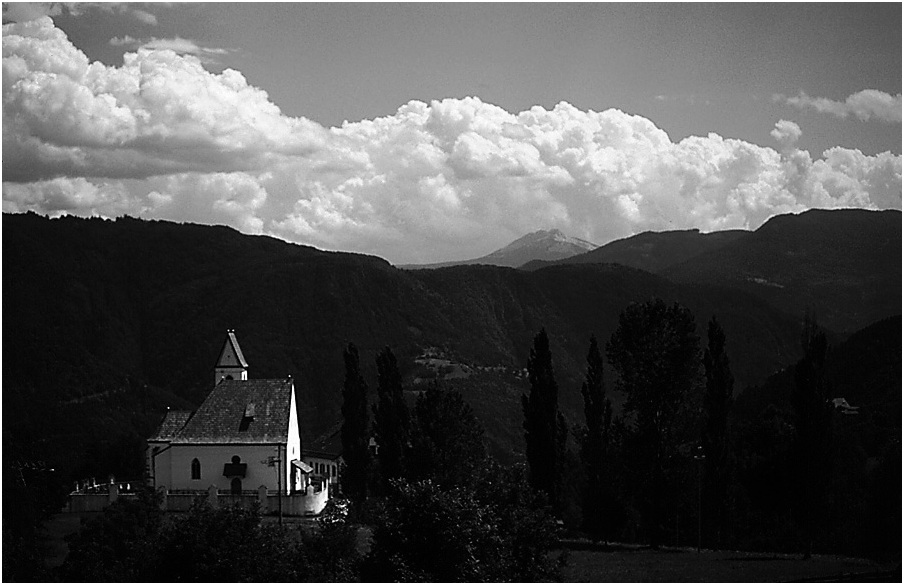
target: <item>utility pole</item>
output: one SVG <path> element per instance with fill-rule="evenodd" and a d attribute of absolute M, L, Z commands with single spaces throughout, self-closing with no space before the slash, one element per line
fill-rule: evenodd
<path fill-rule="evenodd" d="M 278 521 L 281 526 L 283 522 L 282 507 L 282 494 L 281 483 L 282 477 L 280 469 L 281 459 L 280 445 L 276 445 L 277 456 L 270 456 L 260 462 L 272 467 L 275 466 L 277 473 L 277 485 L 278 507 Z"/>
<path fill-rule="evenodd" d="M 278 494 L 278 522 L 281 526 L 283 522 L 282 507 L 282 494 L 281 457 L 280 447 L 281 446 L 277 445 L 277 456 L 276 460 L 278 485 L 277 484 Z"/>
<path fill-rule="evenodd" d="M 697 455 L 694 456 L 694 460 L 697 461 L 697 476 L 698 498 L 698 532 L 697 553 L 699 554 L 701 550 L 702 532 L 702 495 L 701 472 L 702 463 L 706 457 L 704 452 L 702 446 L 698 446 Z"/>

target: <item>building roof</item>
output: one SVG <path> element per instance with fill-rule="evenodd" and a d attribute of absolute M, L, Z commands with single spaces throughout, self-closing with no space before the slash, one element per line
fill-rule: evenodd
<path fill-rule="evenodd" d="M 327 433 L 310 442 L 303 444 L 303 454 L 307 457 L 313 457 L 334 460 L 339 458 L 342 454 L 341 423 L 335 426 Z"/>
<path fill-rule="evenodd" d="M 152 441 L 169 441 L 182 429 L 192 416 L 192 411 L 168 410 L 153 436 L 147 440 Z"/>
<path fill-rule="evenodd" d="M 242 368 L 248 368 L 248 364 L 244 357 L 235 335 L 234 330 L 227 330 L 227 338 L 217 360 L 217 367 L 224 365 L 220 363 L 224 354 L 225 354 L 226 344 L 230 344 Z"/>
<path fill-rule="evenodd" d="M 216 386 L 191 418 L 172 440 L 172 444 L 213 443 L 235 444 L 240 443 L 285 443 L 288 437 L 292 394 L 295 390 L 292 379 L 248 380 L 231 380 L 225 379 Z"/>

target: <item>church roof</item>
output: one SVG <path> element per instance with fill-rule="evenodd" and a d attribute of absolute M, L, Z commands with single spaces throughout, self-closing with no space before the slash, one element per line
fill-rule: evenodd
<path fill-rule="evenodd" d="M 169 441 L 182 429 L 191 417 L 192 411 L 168 410 L 153 436 L 147 440 L 152 441 Z"/>
<path fill-rule="evenodd" d="M 244 357 L 233 330 L 228 330 L 226 343 L 231 345 L 235 355 L 237 358 L 241 367 L 248 368 L 248 364 Z M 218 359 L 217 366 L 221 366 L 220 361 L 225 353 L 222 350 Z"/>
<path fill-rule="evenodd" d="M 172 444 L 213 443 L 235 444 L 240 443 L 284 443 L 288 436 L 292 394 L 295 388 L 292 379 L 248 380 L 225 380 L 218 383 L 192 417 L 172 440 Z"/>

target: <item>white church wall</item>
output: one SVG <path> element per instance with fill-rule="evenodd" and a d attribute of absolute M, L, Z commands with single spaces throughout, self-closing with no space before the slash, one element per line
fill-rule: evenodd
<path fill-rule="evenodd" d="M 242 481 L 242 490 L 257 490 L 262 484 L 269 490 L 277 490 L 277 467 L 260 463 L 278 455 L 276 445 L 177 445 L 172 448 L 172 485 L 170 489 L 206 490 L 213 484 L 218 490 L 228 492 L 231 488 L 232 478 L 223 476 L 224 465 L 231 463 L 233 455 L 240 457 L 240 462 L 247 465 L 246 474 Z M 201 469 L 200 479 L 191 479 L 191 465 L 194 458 L 199 460 Z M 280 477 L 282 485 L 286 485 L 285 476 Z M 286 448 L 281 447 L 280 456 Z"/>

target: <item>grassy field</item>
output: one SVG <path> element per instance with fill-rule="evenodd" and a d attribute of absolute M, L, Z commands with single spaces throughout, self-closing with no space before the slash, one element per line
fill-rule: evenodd
<path fill-rule="evenodd" d="M 569 550 L 568 563 L 564 571 L 565 581 L 572 582 L 785 582 L 846 580 L 900 582 L 900 563 L 878 563 L 874 561 L 816 554 L 810 560 L 801 560 L 800 556 L 765 553 L 752 553 L 729 551 L 703 551 L 698 554 L 695 549 L 667 548 L 656 551 L 640 547 L 587 547 Z"/>
<path fill-rule="evenodd" d="M 665 548 L 655 551 L 645 547 L 632 545 L 594 545 L 585 541 L 575 541 L 568 544 L 568 562 L 564 571 L 565 582 L 789 582 L 812 581 L 868 581 L 901 582 L 900 560 L 896 563 L 879 563 L 875 561 L 817 554 L 805 561 L 794 555 L 724 551 L 703 551 L 698 554 L 694 548 Z M 78 514 L 58 514 L 46 526 L 47 537 L 45 554 L 50 566 L 59 566 L 65 559 L 67 548 L 64 536 L 78 531 L 80 520 Z M 286 524 L 299 526 L 310 523 L 312 519 L 284 518 Z M 370 530 L 361 530 L 361 553 L 366 552 Z M 276 517 L 266 516 L 265 522 L 277 522 Z"/>

